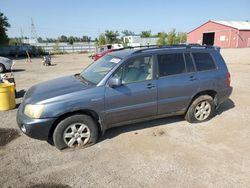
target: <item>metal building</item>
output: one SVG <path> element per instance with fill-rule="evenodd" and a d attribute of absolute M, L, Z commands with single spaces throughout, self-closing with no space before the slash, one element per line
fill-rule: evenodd
<path fill-rule="evenodd" d="M 245 21 L 241 22 L 237 21 L 209 21 L 191 31 L 187 34 L 187 42 L 190 43 L 196 43 L 206 45 L 213 45 L 218 46 L 224 48 L 237 48 L 250 47 L 250 22 Z"/>

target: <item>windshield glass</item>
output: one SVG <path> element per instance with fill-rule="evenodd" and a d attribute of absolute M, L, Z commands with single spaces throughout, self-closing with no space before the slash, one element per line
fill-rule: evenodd
<path fill-rule="evenodd" d="M 116 64 L 120 62 L 121 59 L 108 55 L 106 55 L 94 62 L 89 66 L 85 69 L 83 71 L 81 74 L 82 77 L 86 80 L 92 83 L 96 84 L 112 69 Z"/>

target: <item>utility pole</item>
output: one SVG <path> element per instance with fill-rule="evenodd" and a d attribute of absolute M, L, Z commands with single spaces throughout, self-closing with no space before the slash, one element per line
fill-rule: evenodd
<path fill-rule="evenodd" d="M 29 42 L 34 43 L 32 42 L 37 43 L 37 35 L 35 25 L 33 20 L 31 17 L 31 41 Z"/>
<path fill-rule="evenodd" d="M 25 43 L 24 42 L 24 39 L 22 27 L 20 27 L 21 40 L 21 44 Z"/>

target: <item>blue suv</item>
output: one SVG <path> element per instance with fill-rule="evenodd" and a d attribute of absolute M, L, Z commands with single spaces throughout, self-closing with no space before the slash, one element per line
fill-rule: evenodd
<path fill-rule="evenodd" d="M 218 47 L 181 45 L 179 46 L 151 47 L 136 49 L 125 49 L 113 52 L 106 55 L 91 64 L 79 74 L 60 78 L 35 85 L 27 91 L 17 113 L 17 122 L 22 132 L 31 137 L 51 142 L 59 149 L 70 147 L 84 146 L 92 144 L 97 141 L 99 133 L 113 127 L 159 118 L 175 115 L 184 115 L 185 119 L 191 123 L 202 122 L 208 120 L 214 116 L 216 108 L 228 98 L 233 90 L 230 84 L 230 75 Z"/>

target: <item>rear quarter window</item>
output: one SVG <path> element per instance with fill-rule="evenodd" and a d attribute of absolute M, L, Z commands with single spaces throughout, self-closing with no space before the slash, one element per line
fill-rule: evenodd
<path fill-rule="evenodd" d="M 210 54 L 208 53 L 192 53 L 195 63 L 197 71 L 203 71 L 216 69 L 216 66 Z"/>

